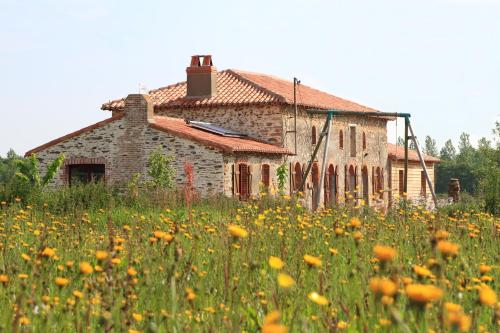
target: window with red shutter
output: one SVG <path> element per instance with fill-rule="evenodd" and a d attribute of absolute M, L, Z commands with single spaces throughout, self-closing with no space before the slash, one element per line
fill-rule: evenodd
<path fill-rule="evenodd" d="M 270 167 L 268 164 L 264 164 L 262 165 L 261 176 L 261 180 L 265 188 L 269 188 L 270 184 Z"/>
<path fill-rule="evenodd" d="M 240 199 L 245 201 L 248 197 L 250 193 L 249 192 L 249 169 L 247 164 L 242 163 L 240 164 L 239 165 L 239 191 Z"/>
<path fill-rule="evenodd" d="M 317 134 L 316 127 L 314 126 L 312 126 L 312 134 L 311 132 L 312 139 L 312 143 L 314 146 L 317 142 Z"/>

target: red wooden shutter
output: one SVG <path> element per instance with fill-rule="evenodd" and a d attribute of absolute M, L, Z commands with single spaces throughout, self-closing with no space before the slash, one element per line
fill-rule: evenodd
<path fill-rule="evenodd" d="M 252 193 L 252 182 L 253 178 L 252 171 L 252 167 L 251 165 L 247 165 L 247 171 L 248 179 L 247 177 L 248 182 L 247 191 L 249 197 Z"/>
<path fill-rule="evenodd" d="M 261 174 L 261 180 L 263 184 L 266 188 L 268 188 L 270 184 L 270 168 L 268 164 L 264 164 L 262 165 Z"/>
<path fill-rule="evenodd" d="M 245 199 L 248 195 L 248 174 L 247 165 L 245 164 L 239 164 L 239 191 L 240 197 L 241 199 Z"/>

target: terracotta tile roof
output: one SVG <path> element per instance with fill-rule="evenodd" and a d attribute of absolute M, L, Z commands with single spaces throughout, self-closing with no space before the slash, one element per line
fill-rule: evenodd
<path fill-rule="evenodd" d="M 191 140 L 229 153 L 236 152 L 260 153 L 269 154 L 291 154 L 288 150 L 271 144 L 262 142 L 248 138 L 244 138 L 226 137 L 208 132 L 188 126 L 183 119 L 164 117 L 155 117 L 155 122 L 149 124 L 152 128 L 172 134 L 176 136 L 186 138 Z M 33 154 L 70 139 L 82 134 L 93 130 L 119 119 L 123 118 L 123 115 L 118 115 L 96 123 L 51 141 L 33 149 L 25 153 L 25 157 Z"/>
<path fill-rule="evenodd" d="M 268 75 L 230 69 L 218 72 L 217 83 L 217 95 L 207 98 L 194 99 L 186 97 L 186 81 L 149 91 L 149 94 L 156 108 L 173 108 L 231 106 L 258 105 L 281 104 L 289 105 L 293 104 L 293 82 Z M 370 111 L 378 111 L 373 109 L 329 94 L 309 87 L 305 85 L 299 85 L 297 97 L 298 104 L 307 108 L 334 109 L 363 112 Z M 124 106 L 124 98 L 106 103 L 102 105 L 102 110 L 121 110 Z"/>
<path fill-rule="evenodd" d="M 394 160 L 404 160 L 404 147 L 388 143 L 387 150 L 388 154 L 388 158 Z M 418 154 L 416 150 L 413 150 L 409 149 L 408 152 L 408 160 L 410 161 L 414 161 L 419 162 Z M 435 163 L 439 163 L 440 159 L 429 155 L 423 154 L 424 161 L 426 162 Z"/>
<path fill-rule="evenodd" d="M 240 152 L 274 154 L 291 154 L 287 149 L 251 139 L 247 138 L 227 137 L 208 132 L 203 130 L 191 127 L 182 119 L 166 117 L 155 117 L 155 122 L 150 124 L 151 127 L 158 130 L 166 132 L 178 137 L 182 137 L 229 153 Z"/>
<path fill-rule="evenodd" d="M 25 157 L 29 156 L 40 151 L 52 146 L 68 140 L 72 138 L 82 134 L 88 132 L 105 125 L 119 119 L 123 118 L 123 115 L 117 115 L 91 125 L 78 130 L 58 138 L 48 142 L 29 151 L 25 153 Z"/>

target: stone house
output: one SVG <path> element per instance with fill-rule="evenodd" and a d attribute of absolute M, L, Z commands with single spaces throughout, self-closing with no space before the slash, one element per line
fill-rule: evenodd
<path fill-rule="evenodd" d="M 36 153 L 43 168 L 60 153 L 65 153 L 66 159 L 54 185 L 70 184 L 75 181 L 102 179 L 109 184 L 123 184 L 135 173 L 145 173 L 149 154 L 160 144 L 166 155 L 175 156 L 177 184 L 185 183 L 183 166 L 186 161 L 194 165 L 195 189 L 203 195 L 219 193 L 244 199 L 267 189 L 277 189 L 276 168 L 285 163 L 289 171 L 285 192 L 290 194 L 301 190 L 310 206 L 319 192 L 320 155 L 314 163 L 304 189 L 299 188 L 303 171 L 311 156 L 325 120 L 324 116 L 307 114 L 306 109 L 333 109 L 359 112 L 360 116 L 339 116 L 334 118 L 331 128 L 327 173 L 325 178 L 323 203 L 330 206 L 348 199 L 363 200 L 368 204 L 387 202 L 389 182 L 386 122 L 392 119 L 363 116 L 363 112 L 371 112 L 376 110 L 303 85 L 297 87 L 297 114 L 295 118 L 294 83 L 273 76 L 231 69 L 219 71 L 213 65 L 211 56 L 193 56 L 186 70 L 186 81 L 150 91 L 146 94 L 135 94 L 103 104 L 101 109 L 112 112 L 110 118 L 47 143 L 26 153 Z"/>

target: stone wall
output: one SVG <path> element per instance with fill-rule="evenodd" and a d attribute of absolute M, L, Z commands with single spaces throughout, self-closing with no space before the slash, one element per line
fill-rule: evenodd
<path fill-rule="evenodd" d="M 176 180 L 179 185 L 185 184 L 184 167 L 184 162 L 188 162 L 194 165 L 194 188 L 204 194 L 223 192 L 224 174 L 223 155 L 220 151 L 149 127 L 149 121 L 152 121 L 152 109 L 148 105 L 147 96 L 141 95 L 130 95 L 127 99 L 127 107 L 122 118 L 85 132 L 37 152 L 42 172 L 46 170 L 47 165 L 53 161 L 60 153 L 65 153 L 66 161 L 56 178 L 53 185 L 63 185 L 67 180 L 67 171 L 70 164 L 99 162 L 105 165 L 105 179 L 108 184 L 122 184 L 129 180 L 134 173 L 146 174 L 147 161 L 152 151 L 159 145 L 163 147 L 164 153 L 175 157 Z"/>
<path fill-rule="evenodd" d="M 230 155 L 224 156 L 224 193 L 228 196 L 232 196 L 234 192 L 233 173 L 234 168 L 237 168 L 239 163 L 244 163 L 251 166 L 251 195 L 258 195 L 262 185 L 261 183 L 262 173 L 262 164 L 269 164 L 270 185 L 268 189 L 270 193 L 276 193 L 278 189 L 277 175 L 276 171 L 279 166 L 284 162 L 284 158 L 278 155 L 250 154 L 240 154 Z M 286 187 L 285 191 L 288 191 L 288 187 Z"/>
<path fill-rule="evenodd" d="M 358 197 L 362 197 L 363 191 L 361 173 L 362 167 L 366 167 L 368 171 L 368 192 L 370 196 L 370 203 L 374 203 L 372 180 L 374 167 L 384 168 L 384 189 L 388 188 L 386 167 L 387 161 L 387 136 L 385 119 L 356 116 L 335 116 L 331 128 L 328 158 L 328 165 L 332 164 L 338 171 L 338 190 L 340 202 L 344 199 L 345 185 L 345 166 L 357 166 Z M 318 141 L 326 119 L 326 115 L 318 115 L 310 116 L 301 108 L 297 121 L 297 134 L 298 148 L 297 155 L 290 156 L 289 160 L 294 165 L 297 161 L 306 166 L 315 148 L 312 142 L 312 127 L 316 127 L 316 137 Z M 284 133 L 294 130 L 293 107 L 287 107 L 283 117 Z M 351 156 L 351 142 L 350 137 L 351 129 L 350 125 L 355 125 L 356 156 Z M 290 151 L 294 152 L 294 134 L 289 132 L 284 139 L 285 145 Z M 312 201 L 312 178 L 310 172 L 305 193 L 307 202 Z M 316 158 L 320 170 L 323 160 L 324 140 Z M 341 129 L 343 133 L 343 149 L 340 148 L 340 134 Z M 366 138 L 366 148 L 363 150 L 363 132 Z M 384 195 L 383 199 L 387 200 L 388 196 Z"/>
<path fill-rule="evenodd" d="M 243 106 L 239 107 L 223 107 L 201 108 L 169 109 L 157 110 L 155 114 L 178 118 L 201 121 L 210 122 L 229 129 L 240 131 L 254 138 L 278 145 L 282 144 L 283 135 L 282 118 L 282 109 L 278 106 Z"/>

